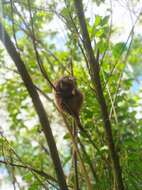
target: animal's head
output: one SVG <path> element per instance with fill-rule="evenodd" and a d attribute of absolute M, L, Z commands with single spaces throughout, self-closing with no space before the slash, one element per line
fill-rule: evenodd
<path fill-rule="evenodd" d="M 70 76 L 65 76 L 63 77 L 57 81 L 56 86 L 57 90 L 68 93 L 74 94 L 75 89 L 77 88 L 76 79 L 74 77 Z"/>

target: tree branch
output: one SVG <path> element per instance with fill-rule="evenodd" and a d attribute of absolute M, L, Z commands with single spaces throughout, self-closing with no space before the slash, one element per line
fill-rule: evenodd
<path fill-rule="evenodd" d="M 65 179 L 65 178 L 61 164 L 58 152 L 56 145 L 50 126 L 48 118 L 45 111 L 38 94 L 30 76 L 28 73 L 23 61 L 22 60 L 20 56 L 17 52 L 15 47 L 11 41 L 9 36 L 3 26 L 1 22 L 0 24 L 0 39 L 7 50 L 7 51 L 13 60 L 23 81 L 28 92 L 32 99 L 34 106 L 39 118 L 41 125 L 47 141 L 51 155 L 54 165 L 58 180 L 60 188 L 63 190 L 68 189 Z"/>
<path fill-rule="evenodd" d="M 21 168 L 28 169 L 28 170 L 37 174 L 45 178 L 46 179 L 48 180 L 46 181 L 51 181 L 55 183 L 57 183 L 57 180 L 43 171 L 35 169 L 36 168 L 33 168 L 30 166 L 19 164 L 14 163 L 12 162 L 0 160 L 0 163 L 3 164 L 7 165 L 8 166 L 9 165 L 13 167 Z M 52 183 L 50 182 L 49 182 L 50 184 Z"/>
<path fill-rule="evenodd" d="M 104 127 L 107 139 L 109 150 L 111 157 L 113 167 L 113 171 L 118 190 L 122 190 L 124 189 L 121 171 L 119 160 L 115 147 L 112 135 L 111 124 L 109 118 L 109 116 L 105 99 L 102 88 L 102 86 L 99 73 L 99 64 L 97 60 L 94 55 L 93 49 L 91 43 L 85 20 L 85 17 L 83 9 L 83 5 L 81 0 L 74 0 L 75 7 L 79 22 L 82 34 L 83 44 L 86 51 L 86 54 L 88 58 L 88 62 L 90 66 L 91 75 L 91 79 L 96 91 L 98 101 L 102 115 Z"/>

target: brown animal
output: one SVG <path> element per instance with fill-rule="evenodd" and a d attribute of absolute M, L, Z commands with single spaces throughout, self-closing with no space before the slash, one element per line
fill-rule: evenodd
<path fill-rule="evenodd" d="M 83 95 L 77 87 L 76 81 L 74 77 L 65 76 L 58 80 L 55 84 L 55 96 L 56 102 L 58 107 L 61 112 L 65 112 L 73 116 L 76 122 L 78 127 L 80 130 L 88 139 L 94 147 L 95 149 L 96 147 L 96 146 L 92 140 L 90 135 L 84 128 L 81 124 L 79 116 L 80 114 L 80 110 L 83 103 Z"/>
<path fill-rule="evenodd" d="M 75 119 L 80 129 L 80 126 L 82 129 L 79 117 L 80 111 L 83 101 L 83 95 L 77 87 L 76 81 L 74 77 L 64 76 L 66 77 L 63 77 L 56 82 L 55 87 L 56 91 L 55 92 L 55 96 L 56 102 L 58 107 L 61 112 L 65 112 L 73 116 Z"/>

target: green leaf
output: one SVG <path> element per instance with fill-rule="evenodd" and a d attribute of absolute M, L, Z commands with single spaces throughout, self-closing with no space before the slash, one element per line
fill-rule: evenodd
<path fill-rule="evenodd" d="M 100 53 L 101 53 L 105 52 L 108 47 L 108 45 L 107 41 L 103 40 L 97 43 L 97 48 L 99 49 Z"/>
<path fill-rule="evenodd" d="M 108 23 L 110 16 L 108 16 L 110 15 L 106 16 L 102 19 L 101 24 L 101 26 L 103 26 L 107 24 L 108 24 Z"/>
<path fill-rule="evenodd" d="M 63 8 L 61 11 L 61 15 L 65 16 L 63 17 L 68 17 L 69 13 L 69 10 L 67 8 Z"/>
<path fill-rule="evenodd" d="M 117 43 L 113 48 L 112 51 L 113 56 L 117 58 L 127 49 L 126 46 L 126 44 L 122 42 Z"/>
<path fill-rule="evenodd" d="M 70 139 L 70 134 L 68 133 L 66 133 L 63 138 L 66 139 Z"/>
<path fill-rule="evenodd" d="M 104 33 L 104 31 L 102 27 L 101 29 L 98 29 L 95 33 L 96 38 L 97 37 L 101 37 Z"/>
<path fill-rule="evenodd" d="M 102 16 L 98 15 L 95 16 L 95 21 L 93 27 L 94 27 L 98 26 L 101 22 Z"/>

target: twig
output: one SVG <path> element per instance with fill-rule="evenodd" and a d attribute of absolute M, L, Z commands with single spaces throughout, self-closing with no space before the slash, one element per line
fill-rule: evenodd
<path fill-rule="evenodd" d="M 12 166 L 22 168 L 27 169 L 34 172 L 43 177 L 46 179 L 47 179 L 53 182 L 57 183 L 57 180 L 51 176 L 42 171 L 35 169 L 30 166 L 20 164 L 16 164 L 12 162 L 10 162 L 7 160 L 8 161 L 0 160 L 0 164 L 1 163 Z"/>
<path fill-rule="evenodd" d="M 28 0 L 29 11 L 31 23 L 31 29 L 33 36 L 32 41 L 33 39 L 33 44 L 35 52 L 37 62 L 43 75 L 48 82 L 51 87 L 55 90 L 56 90 L 55 87 L 50 80 L 46 72 L 41 59 L 37 50 L 37 48 L 35 38 L 34 25 L 32 15 L 31 9 L 30 0 Z"/>
<path fill-rule="evenodd" d="M 75 190 L 79 190 L 80 189 L 79 186 L 79 181 L 78 170 L 78 166 L 77 162 L 78 164 L 77 157 L 77 153 L 75 149 L 73 149 L 73 156 L 74 168 L 74 172 L 75 176 L 74 174 L 75 180 Z M 78 138 L 77 135 L 78 137 L 77 131 L 77 127 L 75 122 L 74 120 L 73 128 L 73 132 L 74 140 L 76 144 L 76 146 L 78 146 L 77 139 Z"/>

